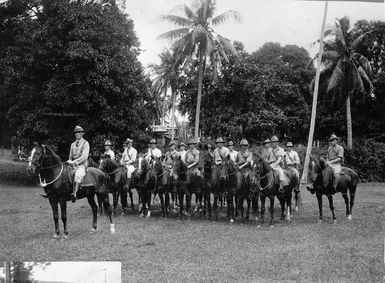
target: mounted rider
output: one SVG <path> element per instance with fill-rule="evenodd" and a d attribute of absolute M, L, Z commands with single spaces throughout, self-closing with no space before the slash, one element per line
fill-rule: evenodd
<path fill-rule="evenodd" d="M 150 143 L 150 147 L 148 151 L 145 155 L 145 159 L 147 160 L 149 164 L 153 165 L 154 163 L 154 159 L 163 157 L 162 156 L 162 154 L 161 150 L 156 147 L 157 142 L 156 141 L 155 139 L 151 139 Z"/>
<path fill-rule="evenodd" d="M 179 144 L 179 149 L 178 153 L 181 158 L 182 162 L 184 162 L 186 165 L 186 152 L 187 154 L 186 147 L 186 146 L 183 142 Z"/>
<path fill-rule="evenodd" d="M 90 148 L 89 144 L 83 137 L 84 133 L 84 129 L 80 126 L 76 126 L 74 130 L 76 141 L 71 144 L 69 156 L 67 162 L 72 169 L 75 170 L 74 179 L 73 191 L 71 195 L 72 202 L 76 202 L 76 194 L 82 182 L 85 175 L 86 175 L 87 161 L 89 157 Z"/>
<path fill-rule="evenodd" d="M 293 171 L 297 176 L 299 179 L 299 173 L 298 168 L 300 165 L 300 160 L 299 156 L 297 152 L 293 150 L 293 143 L 289 141 L 286 145 L 287 150 L 284 157 L 284 161 L 287 168 Z"/>
<path fill-rule="evenodd" d="M 285 179 L 284 172 L 282 166 L 282 165 L 284 158 L 284 151 L 278 144 L 279 140 L 277 136 L 273 136 L 271 139 L 272 147 L 269 153 L 267 160 L 271 167 L 274 171 L 278 172 L 279 182 L 279 192 L 283 192 L 284 183 Z"/>
<path fill-rule="evenodd" d="M 176 145 L 175 141 L 170 141 L 169 146 L 168 144 L 169 149 L 170 150 L 166 152 L 164 161 L 163 162 L 163 166 L 165 166 L 171 173 L 171 169 L 175 160 L 179 157 L 179 154 L 175 147 L 176 147 Z"/>
<path fill-rule="evenodd" d="M 263 147 L 261 155 L 261 158 L 267 162 L 268 160 L 269 155 L 271 150 L 271 143 L 270 139 L 265 139 L 262 143 Z"/>
<path fill-rule="evenodd" d="M 137 150 L 132 146 L 133 144 L 133 140 L 129 138 L 127 138 L 124 144 L 125 146 L 124 152 L 123 152 L 121 160 L 121 165 L 125 166 L 127 170 L 127 180 L 125 186 L 124 184 L 124 189 L 128 191 L 129 187 L 131 181 L 132 175 L 135 171 L 136 170 L 137 156 Z"/>
<path fill-rule="evenodd" d="M 191 176 L 193 175 L 198 176 L 202 176 L 201 172 L 202 171 L 198 170 L 199 156 L 200 153 L 198 149 L 196 149 L 196 145 L 197 143 L 194 139 L 190 139 L 188 143 L 189 148 L 186 153 L 186 157 L 187 171 L 186 177 L 187 175 L 187 183 L 191 183 Z"/>
<path fill-rule="evenodd" d="M 253 163 L 253 157 L 252 153 L 249 149 L 249 144 L 247 140 L 246 139 L 242 139 L 240 143 L 241 149 L 238 153 L 236 159 L 236 161 L 238 168 L 243 174 L 245 178 L 248 182 L 251 180 L 251 176 L 252 170 L 251 172 L 251 167 Z"/>
<path fill-rule="evenodd" d="M 216 165 L 220 165 L 221 164 L 223 159 L 229 155 L 229 150 L 227 147 L 223 146 L 224 142 L 223 138 L 219 137 L 216 141 L 217 148 L 215 148 L 214 153 L 214 162 Z"/>
<path fill-rule="evenodd" d="M 332 194 L 336 194 L 339 179 L 342 168 L 342 164 L 344 157 L 344 148 L 337 143 L 338 137 L 334 134 L 333 133 L 329 139 L 331 146 L 328 148 L 327 163 L 333 170 L 334 174 L 332 190 Z"/>
<path fill-rule="evenodd" d="M 105 147 L 104 157 L 105 156 L 107 155 L 111 158 L 109 159 L 115 160 L 115 155 L 114 151 L 111 150 L 111 148 L 112 144 L 111 144 L 110 140 L 106 140 L 104 145 Z"/>
<path fill-rule="evenodd" d="M 229 155 L 231 160 L 235 162 L 236 162 L 237 157 L 238 155 L 238 151 L 234 150 L 234 145 L 233 141 L 229 141 L 228 143 Z"/>

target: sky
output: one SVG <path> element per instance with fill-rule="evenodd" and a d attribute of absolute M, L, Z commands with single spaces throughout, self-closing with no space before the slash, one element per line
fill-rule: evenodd
<path fill-rule="evenodd" d="M 249 53 L 255 51 L 266 42 L 278 42 L 282 45 L 295 44 L 306 49 L 312 57 L 318 52 L 318 46 L 311 44 L 319 38 L 323 13 L 324 2 L 320 1 L 276 0 L 217 0 L 216 16 L 228 10 L 237 10 L 243 18 L 240 24 L 229 21 L 216 28 L 217 32 L 232 40 L 241 41 Z M 158 55 L 164 48 L 170 46 L 170 42 L 165 40 L 157 40 L 157 36 L 176 27 L 171 24 L 160 22 L 156 20 L 161 14 L 169 14 L 174 7 L 183 4 L 191 5 L 192 0 L 126 0 L 126 12 L 134 21 L 136 33 L 141 43 L 142 52 L 139 59 L 145 67 L 152 63 L 160 63 Z M 336 18 L 348 16 L 352 23 L 360 19 L 373 20 L 385 20 L 385 8 L 383 3 L 348 2 L 344 1 L 340 2 L 330 1 L 326 23 L 327 27 L 332 27 Z"/>

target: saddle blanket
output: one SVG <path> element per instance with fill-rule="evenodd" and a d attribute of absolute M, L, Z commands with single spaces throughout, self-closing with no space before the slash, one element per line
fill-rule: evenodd
<path fill-rule="evenodd" d="M 88 167 L 86 170 L 86 174 L 80 187 L 95 187 L 97 193 L 103 193 L 107 192 L 107 179 L 105 174 L 100 170 L 96 168 L 92 167 Z M 73 185 L 74 179 L 74 175 L 76 170 L 69 170 L 69 179 L 71 184 Z"/>

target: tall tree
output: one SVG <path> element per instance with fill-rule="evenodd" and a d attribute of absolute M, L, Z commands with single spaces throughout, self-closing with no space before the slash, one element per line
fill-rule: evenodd
<path fill-rule="evenodd" d="M 172 140 L 174 140 L 175 133 L 174 129 L 175 125 L 175 102 L 177 93 L 178 79 L 179 74 L 178 69 L 181 64 L 180 59 L 182 58 L 176 55 L 175 51 L 171 51 L 167 49 L 162 52 L 159 56 L 161 60 L 160 66 L 155 64 L 151 66 L 156 76 L 154 80 L 154 89 L 160 93 L 165 92 L 164 99 L 166 99 L 167 90 L 170 88 L 171 90 L 171 103 L 172 107 L 171 114 Z"/>
<path fill-rule="evenodd" d="M 348 148 L 352 149 L 353 144 L 352 133 L 351 98 L 353 95 L 368 95 L 373 93 L 373 86 L 370 78 L 372 71 L 371 65 L 367 58 L 357 51 L 363 40 L 367 35 L 366 33 L 356 37 L 350 26 L 349 18 L 345 17 L 337 20 L 333 29 L 329 29 L 325 31 L 325 36 L 333 36 L 333 38 L 325 42 L 323 60 L 325 67 L 323 71 L 325 73 L 330 72 L 331 74 L 328 79 L 327 86 L 327 93 L 332 91 L 335 95 L 336 101 L 344 101 L 346 106 L 347 138 Z"/>
<path fill-rule="evenodd" d="M 236 54 L 236 50 L 231 43 L 230 40 L 215 32 L 213 28 L 229 19 L 240 21 L 241 18 L 238 12 L 231 10 L 214 17 L 216 2 L 215 0 L 193 0 L 191 8 L 185 5 L 176 7 L 173 11 L 182 9 L 184 16 L 175 15 L 175 14 L 164 15 L 160 17 L 163 21 L 168 21 L 175 24 L 180 28 L 161 34 L 159 38 L 173 39 L 178 39 L 174 44 L 177 54 L 183 58 L 192 56 L 196 56 L 199 60 L 198 75 L 198 88 L 195 118 L 194 137 L 197 139 L 199 135 L 199 123 L 204 69 L 207 61 L 212 63 L 216 67 L 222 58 L 228 62 L 228 54 Z"/>

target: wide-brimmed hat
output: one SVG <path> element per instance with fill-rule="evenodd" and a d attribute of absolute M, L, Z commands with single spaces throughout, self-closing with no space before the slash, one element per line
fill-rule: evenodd
<path fill-rule="evenodd" d="M 336 140 L 338 140 L 338 137 L 333 133 L 329 139 L 329 141 Z"/>
<path fill-rule="evenodd" d="M 173 139 L 172 141 L 169 141 L 171 142 L 167 145 L 170 147 L 177 144 L 175 142 Z"/>
<path fill-rule="evenodd" d="M 222 137 L 221 137 L 217 138 L 218 139 L 214 142 L 217 143 L 224 143 L 224 141 Z"/>
<path fill-rule="evenodd" d="M 180 148 L 182 146 L 186 147 L 186 144 L 182 142 L 183 143 L 180 143 L 178 147 Z"/>
<path fill-rule="evenodd" d="M 229 141 L 228 144 L 228 146 L 234 146 L 234 145 L 233 141 Z"/>
<path fill-rule="evenodd" d="M 262 144 L 266 144 L 271 142 L 270 139 L 265 139 L 262 143 Z"/>
<path fill-rule="evenodd" d="M 248 146 L 249 144 L 247 140 L 246 139 L 242 139 L 240 143 L 241 146 Z"/>
<path fill-rule="evenodd" d="M 287 141 L 286 147 L 293 147 L 293 143 L 289 141 L 288 143 Z"/>
<path fill-rule="evenodd" d="M 74 132 L 75 133 L 80 132 L 84 132 L 84 130 L 81 126 L 77 125 L 76 127 L 75 125 Z"/>
<path fill-rule="evenodd" d="M 192 144 L 196 144 L 198 143 L 194 140 L 196 139 L 190 139 L 187 144 L 189 145 Z"/>
<path fill-rule="evenodd" d="M 156 144 L 157 143 L 155 139 L 151 139 L 150 144 L 149 142 L 150 146 L 152 144 Z"/>
<path fill-rule="evenodd" d="M 107 146 L 111 146 L 112 145 L 110 141 L 111 140 L 106 140 L 104 145 Z"/>
<path fill-rule="evenodd" d="M 271 142 L 278 142 L 279 140 L 277 136 L 273 136 L 271 139 Z"/>

